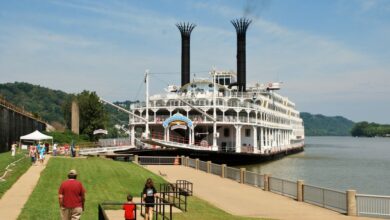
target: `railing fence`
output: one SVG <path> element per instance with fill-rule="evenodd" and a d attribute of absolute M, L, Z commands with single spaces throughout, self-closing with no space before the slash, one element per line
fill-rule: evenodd
<path fill-rule="evenodd" d="M 210 172 L 213 174 L 220 176 L 222 176 L 222 165 L 218 165 L 218 164 L 211 163 L 210 168 Z"/>
<path fill-rule="evenodd" d="M 343 213 L 347 213 L 347 203 L 346 198 L 347 196 L 345 192 L 338 191 L 330 189 L 322 188 L 310 185 L 304 185 L 303 188 L 304 201 L 308 203 L 316 205 Z"/>
<path fill-rule="evenodd" d="M 140 164 L 143 165 L 172 165 L 176 163 L 180 164 L 181 157 L 163 157 L 145 156 L 139 156 L 138 159 Z"/>
<path fill-rule="evenodd" d="M 264 189 L 264 175 L 261 175 L 261 174 L 249 171 L 246 171 L 245 174 L 245 178 L 244 180 L 245 184 L 246 184 L 258 187 Z"/>
<path fill-rule="evenodd" d="M 358 194 L 356 195 L 357 205 L 357 216 L 377 217 L 386 218 L 390 218 L 390 196 L 384 196 L 370 195 Z"/>
<path fill-rule="evenodd" d="M 240 180 L 240 169 L 229 167 L 225 167 L 225 174 L 226 178 L 228 178 L 239 182 Z"/>
<path fill-rule="evenodd" d="M 296 199 L 297 197 L 297 183 L 292 181 L 282 179 L 274 177 L 270 177 L 269 179 L 269 183 L 270 191 Z"/>

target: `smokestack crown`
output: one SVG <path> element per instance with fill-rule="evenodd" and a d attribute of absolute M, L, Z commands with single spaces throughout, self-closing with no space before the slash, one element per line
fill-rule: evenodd
<path fill-rule="evenodd" d="M 231 21 L 231 22 L 235 28 L 237 32 L 237 35 L 243 35 L 245 36 L 247 30 L 252 21 L 252 20 L 245 18 L 239 18 L 241 19 L 236 19 Z"/>
<path fill-rule="evenodd" d="M 188 23 L 182 22 L 184 23 L 177 23 L 176 25 L 181 33 L 182 37 L 187 37 L 189 38 L 193 29 L 197 26 L 196 25 L 192 23 Z"/>

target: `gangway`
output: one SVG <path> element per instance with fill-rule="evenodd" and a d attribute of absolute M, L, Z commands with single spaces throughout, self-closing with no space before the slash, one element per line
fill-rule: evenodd
<path fill-rule="evenodd" d="M 163 135 L 161 135 L 154 133 L 155 134 L 151 134 L 149 138 L 143 138 L 140 140 L 144 143 L 151 145 L 155 145 L 163 147 L 174 148 L 187 149 L 205 151 L 212 151 L 212 147 L 210 145 L 202 146 L 201 142 L 200 142 L 193 144 L 188 144 L 188 140 L 182 137 L 170 136 L 169 141 L 168 140 L 164 140 Z"/>
<path fill-rule="evenodd" d="M 100 147 L 94 148 L 80 149 L 79 154 L 82 155 L 87 155 L 103 153 L 108 153 L 121 150 L 127 150 L 132 148 L 136 148 L 133 146 L 116 146 L 112 147 Z"/>

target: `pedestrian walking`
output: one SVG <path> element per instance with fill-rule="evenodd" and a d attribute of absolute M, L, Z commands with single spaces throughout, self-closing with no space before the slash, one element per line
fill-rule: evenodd
<path fill-rule="evenodd" d="M 11 154 L 14 158 L 15 157 L 16 151 L 16 143 L 14 142 L 11 146 Z"/>
<path fill-rule="evenodd" d="M 53 156 L 56 156 L 57 154 L 57 148 L 58 144 L 56 143 L 55 142 L 52 149 L 53 153 Z"/>
<path fill-rule="evenodd" d="M 157 197 L 157 191 L 154 186 L 153 182 L 151 178 L 148 178 L 145 184 L 143 191 L 143 199 L 145 203 L 145 220 L 152 220 L 153 218 L 153 210 L 155 201 L 155 197 Z"/>
<path fill-rule="evenodd" d="M 59 203 L 61 211 L 61 216 L 62 220 L 77 220 L 81 218 L 82 213 L 85 209 L 84 210 L 85 196 L 86 192 L 81 182 L 77 181 L 77 174 L 76 170 L 70 170 L 68 174 L 68 180 L 64 181 L 61 185 L 58 192 L 59 196 Z"/>
<path fill-rule="evenodd" d="M 135 212 L 136 206 L 133 202 L 133 198 L 132 195 L 129 194 L 127 197 L 127 203 L 123 204 L 123 205 L 122 209 L 125 210 L 124 215 L 125 220 L 135 220 Z"/>
<path fill-rule="evenodd" d="M 32 165 L 34 165 L 36 161 L 36 153 L 35 146 L 31 145 L 29 149 L 29 155 L 31 159 Z"/>

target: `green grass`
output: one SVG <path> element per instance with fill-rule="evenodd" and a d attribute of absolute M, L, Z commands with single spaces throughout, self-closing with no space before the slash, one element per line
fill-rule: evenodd
<path fill-rule="evenodd" d="M 6 178 L 5 176 L 6 181 L 2 182 L 0 182 L 0 199 L 4 194 L 19 178 L 22 175 L 26 172 L 31 165 L 29 158 L 26 158 L 25 155 L 26 151 L 20 151 L 13 157 L 11 156 L 11 152 L 7 152 L 3 153 L 0 154 L 0 175 L 1 177 L 4 173 L 7 166 L 7 165 L 21 158 L 23 158 L 22 160 L 17 162 L 15 166 L 9 167 L 12 171 L 7 173 Z"/>
<path fill-rule="evenodd" d="M 62 181 L 66 179 L 67 172 L 71 169 L 77 169 L 79 174 L 78 178 L 83 184 L 87 191 L 86 198 L 86 209 L 82 217 L 84 219 L 97 219 L 97 204 L 106 201 L 125 201 L 127 193 L 131 193 L 134 197 L 139 197 L 141 191 L 142 191 L 145 180 L 150 176 L 154 181 L 156 186 L 165 181 L 160 177 L 141 167 L 130 163 L 121 162 L 97 158 L 80 159 L 74 158 L 54 158 L 52 157 L 41 175 L 39 182 L 23 209 L 21 214 L 18 219 L 60 219 L 58 200 L 58 189 Z M 188 212 L 180 214 L 175 214 L 174 219 L 181 219 L 185 220 L 194 219 L 219 219 L 223 220 L 236 219 L 255 219 L 234 216 L 214 207 L 209 203 L 192 196 L 189 200 Z"/>
<path fill-rule="evenodd" d="M 52 157 L 47 165 L 46 169 L 42 172 L 41 177 L 36 187 L 23 209 L 19 219 L 59 219 L 58 189 L 62 181 L 67 180 L 67 172 L 71 169 L 76 169 L 78 173 L 78 178 L 83 184 L 87 191 L 86 196 L 85 212 L 83 214 L 83 219 L 97 219 L 97 204 L 104 201 L 125 201 L 127 193 L 130 193 L 138 198 L 143 188 L 145 181 L 148 177 L 152 177 L 156 185 L 163 182 L 163 179 L 140 167 L 133 164 L 97 158 L 80 159 L 76 158 L 54 158 Z"/>

